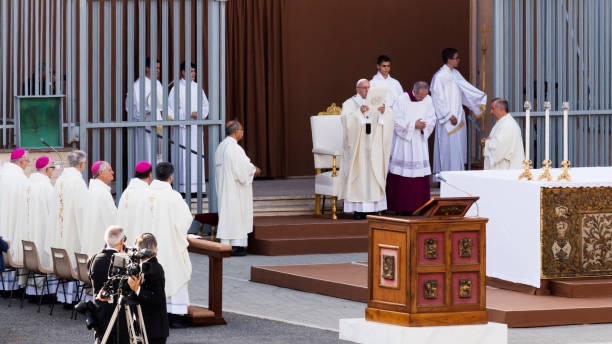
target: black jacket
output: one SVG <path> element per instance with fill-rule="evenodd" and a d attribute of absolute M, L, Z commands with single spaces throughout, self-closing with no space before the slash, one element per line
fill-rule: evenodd
<path fill-rule="evenodd" d="M 169 325 L 166 305 L 165 284 L 165 279 L 163 267 L 159 263 L 156 257 L 154 257 L 143 263 L 143 280 L 141 281 L 140 290 L 138 294 L 138 300 L 141 305 L 143 316 L 148 338 L 165 338 L 169 336 Z"/>

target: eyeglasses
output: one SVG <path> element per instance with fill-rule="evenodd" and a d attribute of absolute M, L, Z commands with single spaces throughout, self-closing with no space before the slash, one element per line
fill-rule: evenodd
<path fill-rule="evenodd" d="M 367 87 L 363 86 L 364 87 L 356 87 L 359 88 L 364 89 L 368 89 L 371 87 Z"/>

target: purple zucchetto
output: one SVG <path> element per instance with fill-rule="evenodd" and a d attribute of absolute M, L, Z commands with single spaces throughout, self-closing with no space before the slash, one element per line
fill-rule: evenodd
<path fill-rule="evenodd" d="M 35 165 L 37 169 L 41 169 L 46 168 L 49 164 L 50 160 L 48 157 L 44 156 L 41 157 L 36 160 L 36 161 Z"/>
<path fill-rule="evenodd" d="M 91 169 L 92 175 L 95 176 L 98 172 L 103 162 L 104 161 L 97 161 L 92 165 Z"/>
<path fill-rule="evenodd" d="M 151 168 L 151 164 L 145 161 L 141 161 L 137 163 L 135 167 L 135 172 L 138 173 L 143 173 L 149 171 Z"/>
<path fill-rule="evenodd" d="M 26 153 L 27 152 L 23 149 L 18 148 L 18 149 L 13 150 L 11 154 L 11 160 L 16 160 L 22 158 Z"/>

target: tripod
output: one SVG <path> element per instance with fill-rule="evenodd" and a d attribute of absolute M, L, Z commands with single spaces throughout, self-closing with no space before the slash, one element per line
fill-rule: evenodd
<path fill-rule="evenodd" d="M 122 308 L 126 315 L 128 333 L 130 338 L 130 344 L 148 344 L 148 340 L 144 323 L 140 304 L 134 303 L 137 309 L 136 320 L 140 329 L 140 335 L 137 335 L 132 316 L 132 312 L 130 308 L 130 303 L 124 295 L 121 295 L 106 330 L 103 338 L 100 344 L 106 344 L 118 315 Z"/>

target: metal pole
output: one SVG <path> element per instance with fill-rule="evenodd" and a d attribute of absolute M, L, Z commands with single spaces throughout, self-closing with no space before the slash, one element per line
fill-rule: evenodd
<path fill-rule="evenodd" d="M 88 82 L 88 24 L 88 4 L 86 0 L 80 0 L 79 5 L 79 54 L 80 58 L 79 65 L 79 120 L 80 124 L 79 127 L 80 149 L 86 152 L 88 151 L 87 122 L 88 122 L 88 91 L 89 87 Z M 83 171 L 84 178 L 87 178 L 87 169 Z"/>

